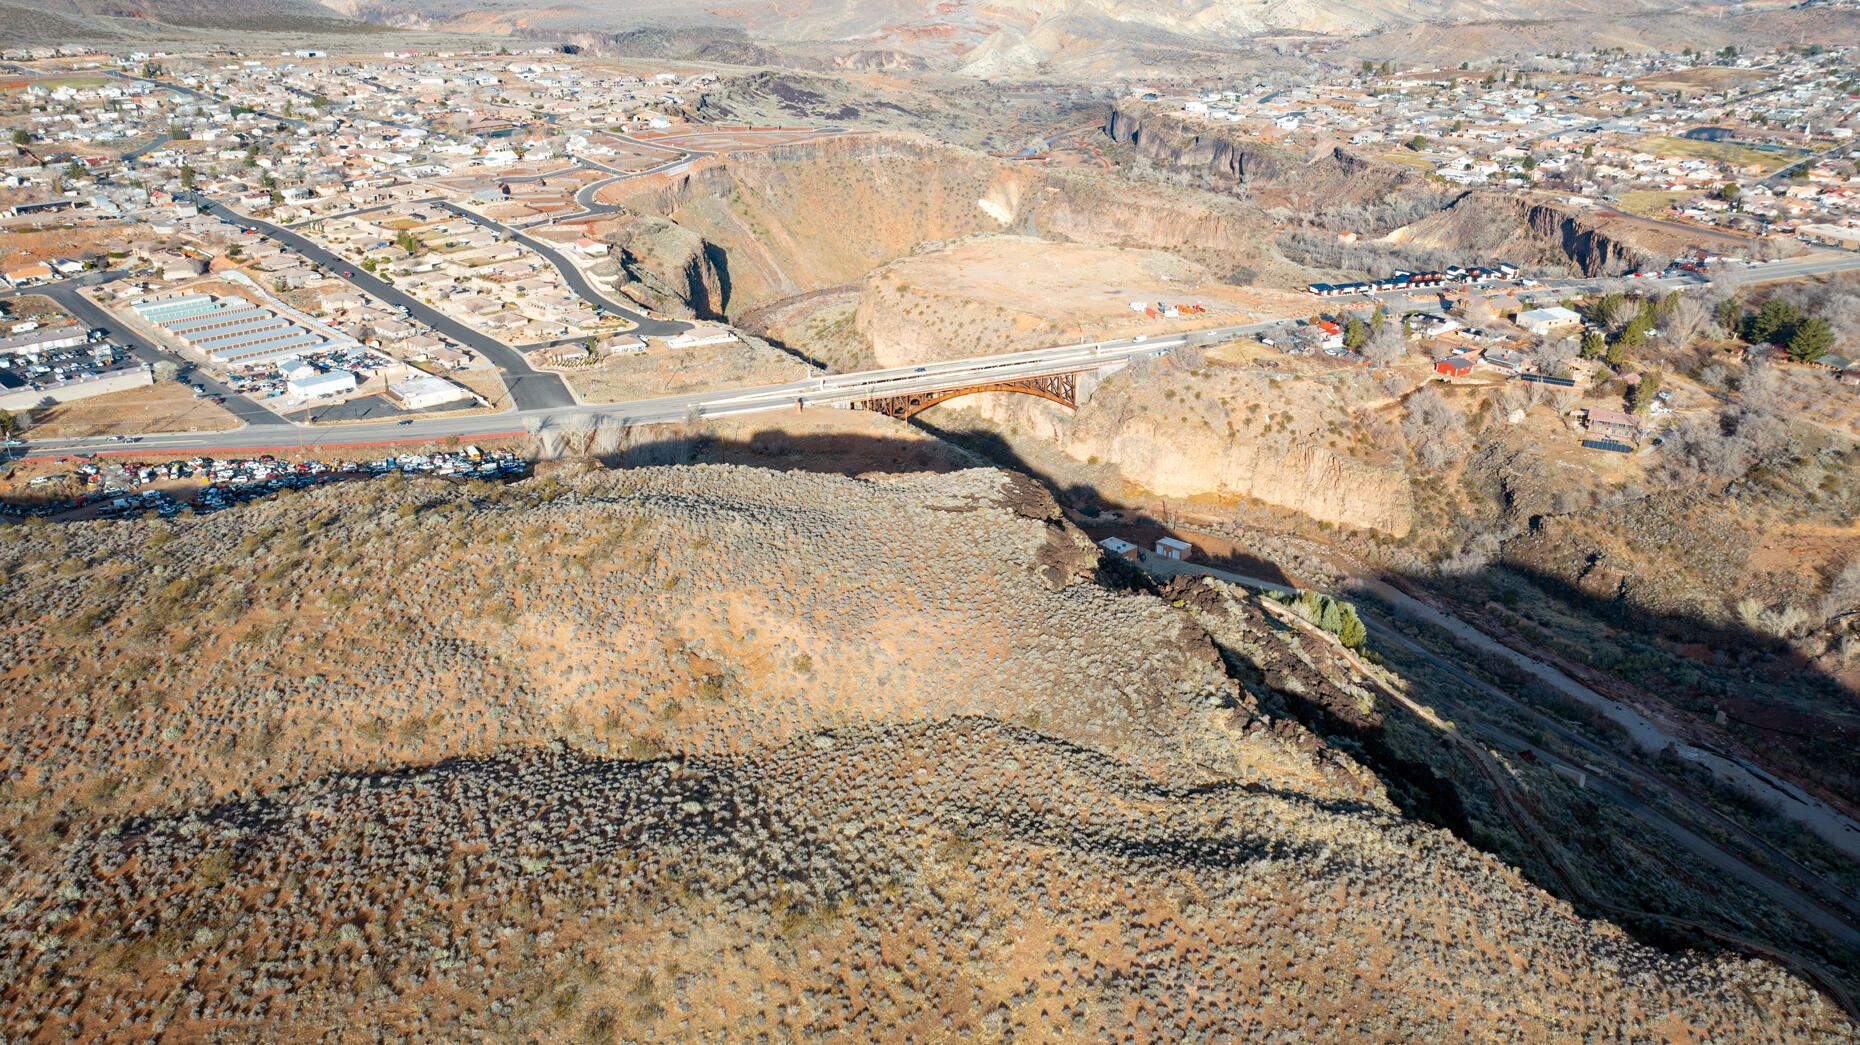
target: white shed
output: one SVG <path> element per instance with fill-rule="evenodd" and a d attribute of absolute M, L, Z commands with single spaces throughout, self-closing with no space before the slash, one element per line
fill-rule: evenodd
<path fill-rule="evenodd" d="M 1100 547 L 1114 556 L 1128 560 L 1136 560 L 1139 555 L 1139 550 L 1136 545 L 1115 536 L 1108 536 L 1097 541 Z"/>
<path fill-rule="evenodd" d="M 1155 552 L 1160 557 L 1173 560 L 1183 560 L 1192 549 L 1190 544 L 1175 538 L 1166 536 L 1157 539 L 1155 546 Z"/>

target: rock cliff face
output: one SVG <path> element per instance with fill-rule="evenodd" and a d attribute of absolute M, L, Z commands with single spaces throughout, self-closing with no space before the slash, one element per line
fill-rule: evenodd
<path fill-rule="evenodd" d="M 1075 411 L 1018 393 L 986 393 L 957 398 L 938 410 L 970 410 L 1005 428 L 1013 428 L 1053 444 L 1075 460 L 1110 465 L 1128 482 L 1161 496 L 1248 498 L 1295 510 L 1320 520 L 1403 535 L 1414 526 L 1409 478 L 1397 463 L 1370 461 L 1331 446 L 1321 435 L 1334 417 L 1347 416 L 1349 404 L 1373 392 L 1326 383 L 1287 381 L 1278 389 L 1257 387 L 1248 373 L 1223 375 L 1221 393 L 1193 400 L 1191 389 L 1212 383 L 1166 363 L 1155 363 L 1142 373 L 1120 372 L 1080 386 L 1087 400 Z M 1286 426 L 1254 426 L 1246 405 L 1259 402 L 1285 404 Z"/>
<path fill-rule="evenodd" d="M 1413 172 L 1394 164 L 1363 158 L 1342 149 L 1308 157 L 1142 104 L 1121 103 L 1110 108 L 1106 126 L 1112 137 L 1158 165 L 1199 170 L 1225 182 L 1242 185 L 1263 202 L 1281 202 L 1314 216 L 1351 205 L 1349 231 L 1365 231 L 1358 222 L 1382 228 L 1396 227 L 1381 239 L 1386 243 L 1435 248 L 1486 257 L 1501 257 L 1521 265 L 1563 267 L 1590 277 L 1632 271 L 1648 262 L 1646 252 L 1595 227 L 1574 211 L 1497 192 L 1443 193 Z"/>
<path fill-rule="evenodd" d="M 609 261 L 596 269 L 597 275 L 618 279 L 617 289 L 647 306 L 668 313 L 709 319 L 722 318 L 729 296 L 728 272 L 715 247 L 694 233 L 664 219 L 651 216 L 631 215 L 619 222 Z"/>
<path fill-rule="evenodd" d="M 1463 250 L 1486 256 L 1498 256 L 1522 265 L 1564 266 L 1585 276 L 1615 275 L 1642 268 L 1651 260 L 1647 252 L 1588 223 L 1581 215 L 1562 207 L 1496 192 L 1470 192 L 1460 197 L 1438 213 L 1390 234 L 1384 240 L 1408 245 Z"/>
<path fill-rule="evenodd" d="M 1109 108 L 1106 129 L 1114 140 L 1132 146 L 1138 154 L 1160 165 L 1201 169 L 1219 179 L 1255 189 L 1296 190 L 1323 206 L 1382 198 L 1393 192 L 1424 189 L 1426 184 L 1415 172 L 1387 162 L 1371 161 L 1339 149 L 1310 157 L 1205 124 L 1198 124 L 1141 104 L 1120 103 Z"/>

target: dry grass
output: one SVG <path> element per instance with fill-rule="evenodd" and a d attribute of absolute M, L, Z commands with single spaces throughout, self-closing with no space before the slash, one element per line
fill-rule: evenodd
<path fill-rule="evenodd" d="M 1675 137 L 1653 137 L 1634 142 L 1635 149 L 1655 155 L 1706 159 L 1738 166 L 1754 166 L 1766 171 L 1777 169 L 1806 155 L 1799 150 L 1766 151 L 1730 143 L 1704 141 Z"/>

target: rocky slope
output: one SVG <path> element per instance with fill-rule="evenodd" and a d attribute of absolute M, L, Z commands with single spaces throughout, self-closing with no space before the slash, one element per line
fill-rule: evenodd
<path fill-rule="evenodd" d="M 1575 212 L 1549 203 L 1527 201 L 1504 193 L 1443 191 L 1404 166 L 1357 156 L 1341 148 L 1310 157 L 1141 102 L 1121 102 L 1111 107 L 1106 129 L 1113 138 L 1159 166 L 1193 170 L 1227 184 L 1242 186 L 1264 206 L 1283 206 L 1345 232 L 1376 233 L 1381 243 L 1446 250 L 1470 257 L 1504 257 L 1515 264 L 1559 268 L 1587 276 L 1628 272 L 1650 260 L 1643 250 L 1599 228 Z"/>
<path fill-rule="evenodd" d="M 1442 211 L 1383 236 L 1383 242 L 1465 252 L 1474 256 L 1503 258 L 1521 266 L 1548 268 L 1563 267 L 1583 276 L 1621 275 L 1650 265 L 1655 259 L 1647 250 L 1599 228 L 1566 208 L 1500 193 L 1476 192 L 1461 196 Z"/>
<path fill-rule="evenodd" d="M 615 281 L 615 289 L 654 310 L 709 319 L 722 317 L 730 295 L 726 266 L 720 266 L 715 248 L 693 232 L 667 220 L 648 215 L 628 214 L 617 220 L 603 223 L 604 236 L 612 247 L 608 258 L 594 269 L 594 275 Z"/>
<path fill-rule="evenodd" d="M 8 699 L 0 704 L 7 918 L 0 940 L 0 1019 L 9 1040 L 572 1041 L 963 1037 L 1056 1041 L 1692 1038 L 1850 1040 L 1854 1031 L 1804 986 L 1757 962 L 1654 952 L 1572 912 L 1445 833 L 1402 819 L 1369 773 L 1264 705 L 1283 665 L 1243 687 L 1192 619 L 1159 597 L 1101 585 L 1097 553 L 1036 485 L 993 471 L 857 480 L 722 467 L 560 473 L 502 489 L 410 481 L 319 491 L 206 519 L 8 529 L 4 549 Z"/>
<path fill-rule="evenodd" d="M 1164 166 L 1196 168 L 1224 182 L 1280 194 L 1299 192 L 1323 206 L 1381 200 L 1392 193 L 1423 191 L 1426 187 L 1420 175 L 1399 165 L 1364 159 L 1341 148 L 1309 156 L 1257 140 L 1243 133 L 1185 118 L 1178 113 L 1145 103 L 1124 101 L 1108 107 L 1106 131 L 1113 140 L 1130 146 L 1137 154 Z"/>

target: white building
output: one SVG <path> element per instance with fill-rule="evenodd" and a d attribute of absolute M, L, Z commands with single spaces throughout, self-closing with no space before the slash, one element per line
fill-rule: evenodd
<path fill-rule="evenodd" d="M 726 343 L 736 340 L 736 336 L 728 329 L 716 327 L 696 327 L 667 339 L 667 346 L 674 348 L 681 348 Z"/>
<path fill-rule="evenodd" d="M 349 392 L 356 388 L 355 374 L 344 370 L 332 370 L 322 373 L 288 380 L 286 386 L 287 393 L 302 398 L 312 398 Z"/>
<path fill-rule="evenodd" d="M 389 384 L 386 393 L 387 399 L 401 409 L 411 411 L 424 410 L 469 399 L 470 395 L 465 389 L 441 378 L 423 374 L 406 378 Z"/>
<path fill-rule="evenodd" d="M 1582 323 L 1581 316 L 1572 310 L 1558 306 L 1531 310 L 1519 313 L 1516 322 L 1527 331 L 1540 336 L 1546 336 L 1579 328 Z"/>
<path fill-rule="evenodd" d="M 1138 558 L 1139 550 L 1136 545 L 1115 536 L 1109 536 L 1098 540 L 1098 545 L 1113 556 L 1124 559 L 1133 561 Z"/>

